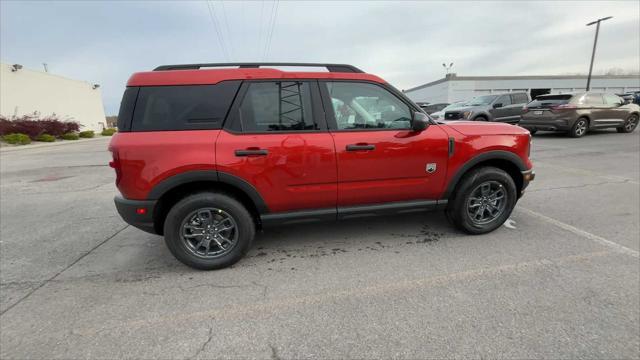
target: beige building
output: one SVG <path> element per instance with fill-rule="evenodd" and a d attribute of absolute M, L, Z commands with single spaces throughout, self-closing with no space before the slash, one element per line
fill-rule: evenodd
<path fill-rule="evenodd" d="M 72 120 L 78 122 L 82 125 L 81 130 L 90 130 L 101 131 L 106 125 L 105 115 L 100 87 L 87 82 L 70 79 L 42 71 L 36 71 L 5 63 L 0 63 L 0 114 L 6 117 L 19 116 L 36 112 L 43 116 L 55 114 L 62 120 Z"/>

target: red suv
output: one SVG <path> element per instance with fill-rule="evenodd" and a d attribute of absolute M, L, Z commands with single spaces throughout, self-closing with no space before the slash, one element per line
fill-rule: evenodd
<path fill-rule="evenodd" d="M 518 199 L 534 176 L 529 156 L 531 136 L 527 130 L 513 125 L 475 122 L 436 123 L 402 93 L 377 76 L 367 74 L 352 66 L 336 64 L 244 63 L 240 64 L 197 64 L 161 66 L 150 72 L 135 73 L 129 80 L 122 100 L 118 121 L 119 130 L 110 143 L 117 186 L 122 195 L 115 198 L 116 208 L 126 222 L 148 232 L 163 235 L 170 250 L 183 263 L 199 269 L 216 269 L 234 264 L 247 253 L 257 230 L 268 225 L 313 220 L 334 220 L 365 215 L 444 208 L 450 222 L 468 233 L 479 234 L 494 230 L 508 218 Z M 325 67 L 328 71 L 281 71 L 272 67 Z"/>

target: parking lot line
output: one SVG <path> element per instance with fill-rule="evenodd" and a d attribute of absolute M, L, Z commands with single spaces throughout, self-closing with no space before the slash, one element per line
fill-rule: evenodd
<path fill-rule="evenodd" d="M 617 243 L 599 236 L 588 232 L 568 224 L 552 218 L 529 209 L 521 207 L 517 207 L 518 210 L 563 229 L 585 238 L 593 241 L 610 248 L 615 251 L 624 254 L 629 255 L 636 258 L 640 258 L 640 253 L 637 251 L 619 244 Z"/>

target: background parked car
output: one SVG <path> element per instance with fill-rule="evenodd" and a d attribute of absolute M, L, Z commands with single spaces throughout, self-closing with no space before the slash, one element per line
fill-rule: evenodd
<path fill-rule="evenodd" d="M 450 104 L 448 103 L 436 103 L 434 104 L 428 104 L 422 105 L 424 104 L 419 104 L 419 105 L 427 114 L 431 114 L 442 110 Z"/>
<path fill-rule="evenodd" d="M 515 92 L 502 94 L 478 96 L 466 103 L 464 107 L 445 112 L 445 120 L 459 120 L 490 121 L 513 123 L 518 123 L 524 106 L 530 101 L 529 93 L 524 92 Z"/>
<path fill-rule="evenodd" d="M 618 96 L 611 94 L 606 94 L 595 92 L 582 92 L 578 93 L 554 95 L 540 95 L 523 109 L 522 119 L 519 125 L 528 129 L 533 134 L 539 130 L 568 132 L 570 137 L 581 137 L 592 129 L 616 128 L 619 133 L 631 133 L 637 126 L 640 113 L 640 108 L 637 104 L 629 103 Z"/>
<path fill-rule="evenodd" d="M 454 110 L 458 108 L 463 107 L 466 102 L 467 101 L 459 101 L 450 104 L 441 110 L 436 112 L 430 113 L 430 116 L 435 120 L 442 120 L 444 119 L 444 115 L 446 111 Z"/>

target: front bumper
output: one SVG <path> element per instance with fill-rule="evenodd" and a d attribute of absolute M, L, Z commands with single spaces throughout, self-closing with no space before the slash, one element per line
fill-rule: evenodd
<path fill-rule="evenodd" d="M 535 173 L 534 169 L 531 169 L 526 171 L 522 171 L 523 181 L 522 187 L 520 192 L 519 197 L 523 197 L 526 188 L 528 187 L 529 183 L 535 179 Z"/>
<path fill-rule="evenodd" d="M 157 200 L 132 200 L 126 199 L 120 196 L 116 196 L 114 199 L 117 211 L 125 222 L 139 229 L 153 234 L 157 234 L 154 225 L 153 216 Z"/>

